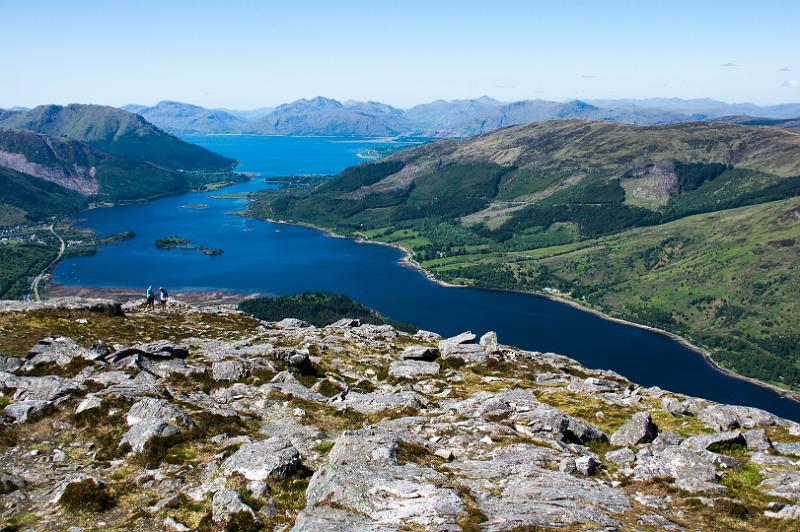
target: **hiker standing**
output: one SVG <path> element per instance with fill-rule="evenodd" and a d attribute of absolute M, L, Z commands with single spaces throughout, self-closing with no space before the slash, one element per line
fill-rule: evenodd
<path fill-rule="evenodd" d="M 145 308 L 148 309 L 154 309 L 154 303 L 155 299 L 152 285 L 151 285 L 147 288 L 146 295 L 146 301 Z"/>
<path fill-rule="evenodd" d="M 169 297 L 169 295 L 165 288 L 162 286 L 159 290 L 160 294 L 159 295 L 160 300 L 161 310 L 167 310 L 167 306 Z"/>

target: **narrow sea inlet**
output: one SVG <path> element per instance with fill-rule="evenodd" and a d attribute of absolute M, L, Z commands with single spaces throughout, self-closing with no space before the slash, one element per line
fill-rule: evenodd
<path fill-rule="evenodd" d="M 267 294 L 289 294 L 312 290 L 343 293 L 387 315 L 445 335 L 454 335 L 470 327 L 476 334 L 495 329 L 501 342 L 530 350 L 556 352 L 576 359 L 586 366 L 613 370 L 636 382 L 721 402 L 758 407 L 800 422 L 800 405 L 769 389 L 724 374 L 714 369 L 699 355 L 666 336 L 608 320 L 555 301 L 531 295 L 467 288 L 446 288 L 430 281 L 420 272 L 400 265 L 401 252 L 395 249 L 330 237 L 315 229 L 270 223 L 228 214 L 246 208 L 246 200 L 234 195 L 267 187 L 262 177 L 218 191 L 188 194 L 142 203 L 82 212 L 80 225 L 94 229 L 100 236 L 134 230 L 136 238 L 105 247 L 94 256 L 65 259 L 54 272 L 54 281 L 59 284 L 104 287 L 144 288 L 150 285 L 167 287 L 172 293 L 186 289 L 208 290 L 221 289 Z M 242 162 L 239 171 L 260 173 L 264 177 L 303 174 L 331 174 L 363 161 L 358 154 L 392 143 L 380 140 L 320 137 L 206 136 L 186 139 Z M 168 249 L 155 247 L 155 240 L 178 235 L 204 248 L 224 250 L 224 254 L 210 255 L 179 247 Z M 208 205 L 204 208 L 181 208 L 189 205 Z"/>

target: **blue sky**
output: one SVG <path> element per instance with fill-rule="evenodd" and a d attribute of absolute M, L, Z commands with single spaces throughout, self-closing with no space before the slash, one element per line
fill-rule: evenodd
<path fill-rule="evenodd" d="M 431 0 L 379 1 L 184 1 L 0 0 L 0 107 L 76 102 L 116 105 L 174 99 L 211 107 L 252 108 L 320 95 L 344 99 L 378 100 L 402 107 L 437 99 L 469 98 L 486 94 L 502 100 L 537 98 L 711 97 L 728 101 L 750 101 L 763 104 L 800 100 L 800 4 L 797 0 L 725 1 L 512 1 Z"/>

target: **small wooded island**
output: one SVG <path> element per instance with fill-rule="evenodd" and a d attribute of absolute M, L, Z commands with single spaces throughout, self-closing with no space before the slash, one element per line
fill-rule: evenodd
<path fill-rule="evenodd" d="M 210 256 L 215 256 L 223 254 L 224 250 L 220 248 L 210 248 L 197 245 L 187 238 L 175 235 L 158 239 L 155 242 L 156 247 L 163 249 L 172 249 L 179 248 L 193 250 L 199 250 L 204 254 Z"/>

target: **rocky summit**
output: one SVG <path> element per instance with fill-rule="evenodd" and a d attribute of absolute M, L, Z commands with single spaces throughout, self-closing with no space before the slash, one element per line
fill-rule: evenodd
<path fill-rule="evenodd" d="M 718 404 L 638 385 L 613 372 L 588 369 L 563 355 L 517 350 L 490 333 L 480 338 L 469 332 L 447 339 L 426 331 L 410 334 L 349 319 L 316 328 L 294 318 L 266 323 L 225 306 L 199 308 L 177 303 L 169 312 L 144 312 L 137 306 L 99 300 L 63 299 L 34 304 L 0 302 L 0 525 L 5 530 L 267 530 L 320 531 L 463 530 L 510 531 L 561 528 L 573 530 L 797 530 L 800 513 L 800 425 L 753 408 Z"/>

